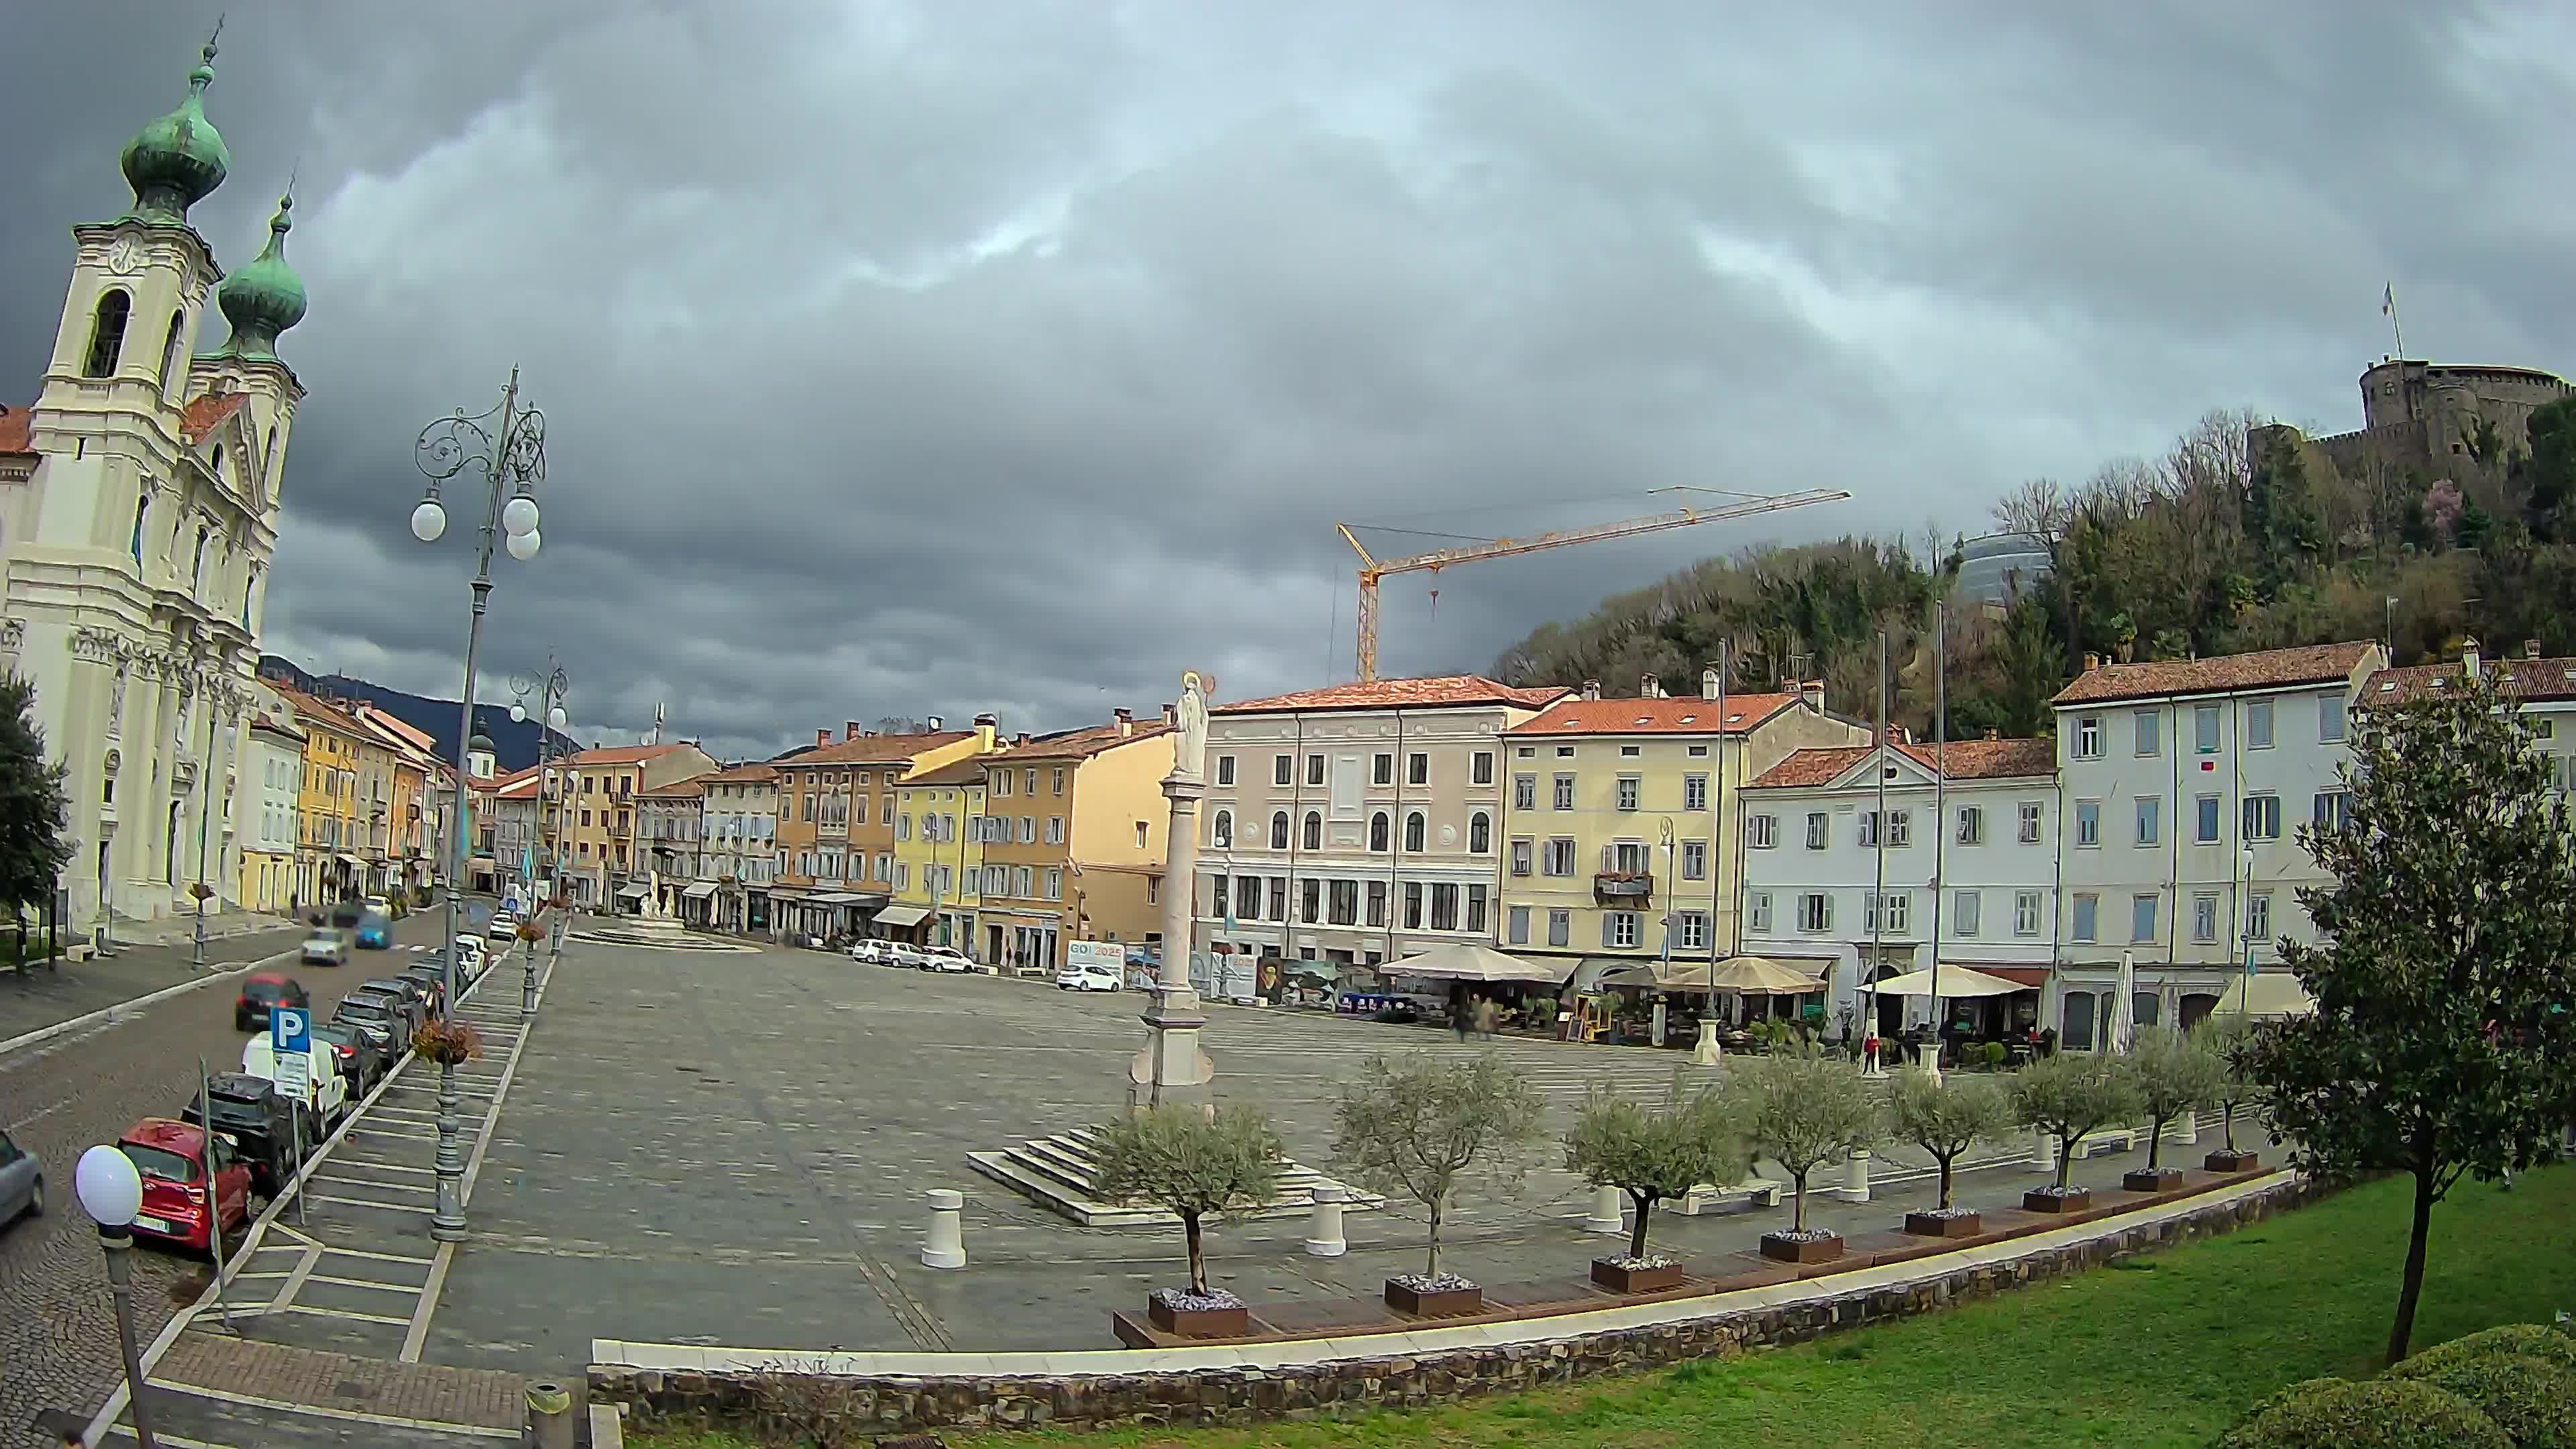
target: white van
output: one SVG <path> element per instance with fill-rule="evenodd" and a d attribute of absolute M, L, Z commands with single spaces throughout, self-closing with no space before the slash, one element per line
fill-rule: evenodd
<path fill-rule="evenodd" d="M 307 1144 L 308 1149 L 339 1124 L 352 1107 L 345 1079 L 326 1042 L 309 1063 L 308 1130 L 316 1135 Z M 241 1064 L 241 1072 L 276 1084 L 276 1064 L 270 1035 L 264 1032 L 252 1035 L 245 1043 Z"/>

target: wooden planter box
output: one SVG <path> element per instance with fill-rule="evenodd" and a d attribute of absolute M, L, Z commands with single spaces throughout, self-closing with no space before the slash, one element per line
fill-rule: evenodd
<path fill-rule="evenodd" d="M 1683 1268 L 1677 1263 L 1651 1268 L 1629 1269 L 1611 1260 L 1595 1258 L 1590 1265 L 1591 1280 L 1595 1285 L 1616 1293 L 1637 1294 L 1664 1291 L 1680 1287 L 1684 1280 Z"/>
<path fill-rule="evenodd" d="M 2092 1205 L 2090 1190 L 2080 1189 L 2064 1196 L 2038 1191 L 2026 1192 L 2023 1202 L 2024 1211 L 2045 1214 L 2065 1214 L 2088 1210 Z"/>
<path fill-rule="evenodd" d="M 1484 1302 L 1480 1286 L 1434 1291 L 1419 1291 L 1394 1279 L 1384 1282 L 1384 1298 L 1389 1307 L 1406 1314 L 1429 1317 L 1455 1316 L 1481 1311 Z"/>
<path fill-rule="evenodd" d="M 2256 1171 L 2260 1165 L 2260 1155 L 2252 1151 L 2222 1149 L 2208 1154 L 2204 1161 L 2204 1169 L 2212 1173 L 2233 1174 Z"/>
<path fill-rule="evenodd" d="M 1777 1234 L 1764 1234 L 1760 1241 L 1760 1250 L 1763 1256 L 1778 1261 L 1801 1264 L 1830 1262 L 1844 1256 L 1843 1240 L 1837 1235 L 1812 1240 L 1787 1238 Z"/>
<path fill-rule="evenodd" d="M 2126 1191 L 2144 1193 L 2157 1193 L 2179 1188 L 2184 1182 L 2184 1173 L 2180 1168 L 2160 1167 L 2155 1169 L 2133 1169 L 2123 1174 L 2123 1187 Z"/>
<path fill-rule="evenodd" d="M 1149 1299 L 1148 1316 L 1153 1325 L 1167 1333 L 1187 1337 L 1217 1338 L 1246 1336 L 1250 1332 L 1247 1308 L 1240 1306 L 1222 1309 L 1198 1310 L 1174 1310 L 1159 1299 Z"/>
<path fill-rule="evenodd" d="M 1910 1235 L 1940 1238 L 1964 1238 L 1978 1236 L 1983 1230 L 1980 1215 L 1974 1213 L 1963 1216 L 1938 1216 L 1921 1212 L 1910 1212 L 1906 1215 L 1903 1231 Z"/>

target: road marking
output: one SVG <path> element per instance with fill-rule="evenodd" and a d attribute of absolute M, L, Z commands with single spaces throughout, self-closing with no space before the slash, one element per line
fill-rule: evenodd
<path fill-rule="evenodd" d="M 454 1243 L 441 1242 L 407 1325 L 397 1362 L 418 1363 L 453 1255 Z"/>
<path fill-rule="evenodd" d="M 435 1193 L 434 1184 L 427 1185 L 359 1177 L 349 1177 L 325 1174 L 316 1176 L 315 1181 L 380 1190 L 395 1190 L 422 1193 Z"/>
<path fill-rule="evenodd" d="M 407 1319 L 384 1315 L 298 1304 L 291 1304 L 275 1311 L 395 1326 L 405 1325 Z"/>
<path fill-rule="evenodd" d="M 376 1280 L 354 1279 L 316 1274 L 309 1281 L 343 1286 L 376 1289 L 407 1294 L 418 1294 L 421 1290 L 419 1285 L 380 1282 Z"/>
<path fill-rule="evenodd" d="M 160 1378 L 149 1378 L 150 1385 L 192 1397 L 200 1397 L 241 1406 L 341 1421 L 515 1441 L 522 1437 L 522 1430 L 382 1414 L 317 1405 L 306 1405 Z"/>
<path fill-rule="evenodd" d="M 325 1246 L 324 1251 L 330 1255 L 424 1266 L 432 1264 L 434 1259 L 408 1255 L 330 1246 Z"/>
<path fill-rule="evenodd" d="M 460 1184 L 459 1199 L 460 1210 L 469 1203 L 524 1045 L 524 1035 L 509 1046 L 507 1059 L 498 1077 L 489 1110 L 485 1114 Z M 444 1280 L 452 1259 L 453 1243 L 442 1243 L 417 1303 L 398 1360 L 404 1362 L 417 1362 L 443 1289 Z M 550 983 L 551 970 L 546 979 L 537 983 L 535 1003 L 540 1005 Z"/>
<path fill-rule="evenodd" d="M 388 1171 L 408 1173 L 424 1176 L 434 1176 L 434 1168 L 427 1168 L 404 1164 L 343 1156 L 338 1160 L 342 1165 L 360 1167 L 376 1171 Z"/>
<path fill-rule="evenodd" d="M 428 1216 L 434 1216 L 434 1209 L 407 1204 L 396 1204 L 363 1199 L 345 1198 L 331 1195 L 309 1194 L 310 1200 L 329 1203 Z"/>
<path fill-rule="evenodd" d="M 290 1305 L 322 1257 L 319 1247 L 305 1249 L 302 1257 L 268 1305 L 268 1309 L 272 1312 Z"/>
<path fill-rule="evenodd" d="M 235 1447 L 176 1435 L 156 1429 L 154 1437 L 157 1444 L 168 1445 L 175 1449 L 233 1449 Z M 105 1432 L 131 1439 L 139 1438 L 133 1429 L 125 1424 L 119 1423 L 109 1427 Z"/>

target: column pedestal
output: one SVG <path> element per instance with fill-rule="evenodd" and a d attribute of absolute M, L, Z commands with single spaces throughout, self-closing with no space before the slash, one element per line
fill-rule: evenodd
<path fill-rule="evenodd" d="M 1698 1024 L 1698 1035 L 1693 1051 L 1694 1064 L 1713 1067 L 1721 1064 L 1722 1054 L 1719 1042 L 1717 1021 L 1703 1017 Z"/>
<path fill-rule="evenodd" d="M 1140 1019 L 1149 1030 L 1149 1040 L 1130 1065 L 1129 1102 L 1132 1109 L 1170 1104 L 1208 1104 L 1215 1067 L 1199 1043 L 1206 1020 L 1188 972 L 1194 939 L 1198 802 L 1205 792 L 1195 759 L 1185 758 L 1193 743 L 1185 732 L 1178 742 L 1174 770 L 1161 784 L 1170 806 L 1163 893 L 1162 958 L 1150 1005 Z"/>

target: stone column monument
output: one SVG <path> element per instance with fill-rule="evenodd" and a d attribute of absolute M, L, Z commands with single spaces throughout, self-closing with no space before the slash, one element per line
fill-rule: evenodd
<path fill-rule="evenodd" d="M 1194 937 L 1194 900 L 1198 803 L 1205 792 L 1204 769 L 1210 681 L 1194 671 L 1184 673 L 1174 738 L 1174 769 L 1161 785 L 1170 805 L 1163 893 L 1162 958 L 1150 1005 L 1140 1020 L 1149 1028 L 1149 1040 L 1130 1065 L 1130 1107 L 1206 1101 L 1215 1067 L 1200 1046 L 1199 1035 L 1206 1022 L 1188 972 Z"/>

